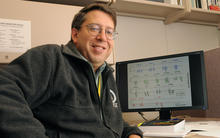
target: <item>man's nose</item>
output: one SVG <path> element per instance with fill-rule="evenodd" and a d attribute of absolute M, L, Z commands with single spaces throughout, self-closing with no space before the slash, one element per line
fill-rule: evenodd
<path fill-rule="evenodd" d="M 97 39 L 104 41 L 107 41 L 107 37 L 104 29 L 102 29 L 97 36 Z"/>

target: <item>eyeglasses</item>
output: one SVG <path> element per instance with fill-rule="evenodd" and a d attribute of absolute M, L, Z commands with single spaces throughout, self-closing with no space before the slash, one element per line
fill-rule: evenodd
<path fill-rule="evenodd" d="M 86 25 L 87 28 L 89 33 L 93 36 L 96 36 L 100 34 L 102 30 L 102 29 L 101 25 L 97 24 L 90 24 Z M 115 29 L 110 28 L 106 28 L 105 31 L 106 38 L 110 40 L 114 40 L 117 36 L 119 34 L 115 31 L 113 30 Z"/>

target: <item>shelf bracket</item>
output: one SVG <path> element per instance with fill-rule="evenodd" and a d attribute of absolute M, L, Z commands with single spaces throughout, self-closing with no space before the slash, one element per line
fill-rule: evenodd
<path fill-rule="evenodd" d="M 112 4 L 116 2 L 116 0 L 94 0 L 94 2 L 100 2 L 105 3 L 110 6 Z"/>
<path fill-rule="evenodd" d="M 183 6 L 185 7 L 184 10 L 180 10 L 167 16 L 167 17 L 164 22 L 164 24 L 169 24 L 177 21 L 184 17 L 188 16 L 190 14 L 191 10 L 191 2 L 188 0 L 183 0 Z"/>
<path fill-rule="evenodd" d="M 109 6 L 116 2 L 116 0 L 110 0 L 110 2 L 108 4 Z"/>

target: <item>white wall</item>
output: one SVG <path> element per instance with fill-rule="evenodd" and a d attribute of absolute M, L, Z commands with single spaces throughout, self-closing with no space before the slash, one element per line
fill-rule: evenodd
<path fill-rule="evenodd" d="M 167 48 L 166 39 L 165 28 L 163 22 L 158 20 L 153 20 L 137 18 L 119 16 L 118 18 L 118 22 L 117 31 L 119 32 L 119 36 L 116 40 L 116 45 L 115 49 L 116 53 L 116 60 L 119 61 L 129 59 L 142 58 L 146 57 L 159 55 L 164 54 Z"/>
<path fill-rule="evenodd" d="M 116 45 L 115 49 L 116 53 L 116 61 L 121 61 L 130 59 L 143 58 L 155 56 L 186 52 L 200 50 L 206 50 L 213 49 L 219 47 L 219 33 L 217 27 L 213 26 L 197 25 L 193 24 L 179 23 L 173 23 L 168 25 L 164 25 L 163 21 L 139 18 L 119 16 L 118 19 L 118 24 L 117 29 L 119 33 L 119 37 L 116 41 Z"/>
<path fill-rule="evenodd" d="M 166 27 L 167 39 L 168 43 L 168 47 L 167 51 L 169 54 L 174 53 L 181 52 L 185 52 L 199 50 L 204 50 L 204 51 L 212 49 L 219 47 L 219 32 L 217 28 L 218 27 L 201 25 L 190 24 L 178 23 L 174 23 L 176 24 L 171 24 L 167 26 Z"/>

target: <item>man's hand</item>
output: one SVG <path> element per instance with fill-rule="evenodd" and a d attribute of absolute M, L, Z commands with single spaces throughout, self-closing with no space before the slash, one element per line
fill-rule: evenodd
<path fill-rule="evenodd" d="M 133 134 L 128 137 L 130 138 L 142 138 L 138 135 Z"/>

